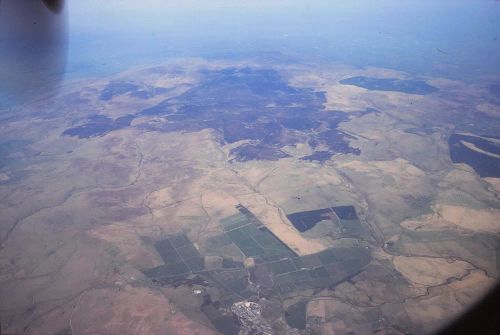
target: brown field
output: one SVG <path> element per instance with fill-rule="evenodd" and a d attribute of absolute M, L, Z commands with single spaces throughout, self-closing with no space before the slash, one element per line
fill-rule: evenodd
<path fill-rule="evenodd" d="M 427 82 L 441 89 L 437 94 L 415 96 L 403 93 L 374 91 L 339 84 L 339 80 L 353 76 L 370 76 L 380 78 L 410 78 L 406 74 L 387 69 L 330 66 L 320 69 L 305 65 L 264 65 L 252 60 L 235 62 L 180 59 L 153 67 L 140 67 L 112 77 L 71 83 L 64 87 L 60 95 L 28 104 L 0 125 L 2 139 L 24 142 L 7 156 L 8 166 L 0 172 L 0 240 L 0 318 L 3 333 L 19 334 L 218 334 L 209 313 L 229 313 L 232 302 L 264 288 L 255 287 L 249 274 L 259 265 L 254 259 L 246 259 L 240 270 L 231 268 L 225 275 L 242 274 L 247 290 L 243 293 L 202 273 L 174 283 L 156 283 L 142 271 L 164 264 L 154 244 L 173 234 L 183 233 L 198 251 L 208 238 L 222 233 L 221 220 L 239 213 L 235 206 L 242 204 L 285 244 L 301 256 L 314 254 L 333 247 L 367 251 L 372 260 L 349 277 L 327 287 L 297 289 L 282 294 L 272 283 L 253 298 L 267 308 L 266 316 L 277 334 L 286 334 L 285 309 L 292 301 L 307 300 L 307 324 L 320 334 L 401 334 L 407 332 L 424 335 L 469 306 L 498 279 L 498 235 L 500 231 L 499 180 L 494 178 L 481 179 L 470 167 L 450 163 L 447 138 L 471 105 L 481 113 L 496 115 L 496 106 L 483 106 L 484 90 L 471 84 L 430 77 Z M 196 87 L 203 78 L 202 71 L 244 67 L 273 68 L 294 87 L 325 92 L 325 108 L 339 110 L 352 116 L 338 125 L 350 146 L 360 150 L 359 155 L 337 153 L 323 163 L 300 158 L 330 148 L 324 142 L 315 147 L 312 141 L 325 124 L 313 131 L 294 131 L 300 141 L 277 148 L 290 156 L 280 159 L 232 161 L 231 150 L 253 142 L 247 139 L 226 144 L 220 131 L 214 128 L 169 130 L 171 115 L 136 116 L 130 126 L 88 138 L 62 136 L 62 132 L 94 114 L 115 118 L 139 112 Z M 363 235 L 310 236 L 295 229 L 286 214 L 337 206 L 354 206 Z M 173 88 L 146 100 L 125 93 L 106 102 L 99 100 L 100 91 L 112 80 L 132 80 L 144 87 Z M 206 270 L 220 269 L 226 255 L 204 257 Z M 210 312 L 201 310 L 210 295 Z M 378 113 L 356 113 L 374 107 Z M 344 271 L 334 263 L 329 271 Z M 357 267 L 355 260 L 345 266 Z M 302 265 L 293 265 L 298 274 Z"/>

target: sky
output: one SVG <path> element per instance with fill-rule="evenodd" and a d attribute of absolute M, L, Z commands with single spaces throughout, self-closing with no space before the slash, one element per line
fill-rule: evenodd
<path fill-rule="evenodd" d="M 499 58 L 500 52 L 500 3 L 492 0 L 416 0 L 282 1 L 275 0 L 231 1 L 193 1 L 128 0 L 86 1 L 70 0 L 68 4 L 71 40 L 70 57 L 71 66 L 99 72 L 98 57 L 106 64 L 100 68 L 112 70 L 136 63 L 157 61 L 170 57 L 200 56 L 217 58 L 232 57 L 251 57 L 256 54 L 277 52 L 292 56 L 321 58 L 357 66 L 381 66 L 425 75 L 436 73 L 446 77 L 473 79 L 494 72 L 500 72 Z"/>
<path fill-rule="evenodd" d="M 140 0 L 67 0 L 65 11 L 67 19 L 67 44 L 62 50 L 66 78 L 105 76 L 137 66 L 159 63 L 171 58 L 200 57 L 211 59 L 225 59 L 263 57 L 262 55 L 281 55 L 285 58 L 300 62 L 335 62 L 362 68 L 372 66 L 396 69 L 417 76 L 436 76 L 467 81 L 479 81 L 486 76 L 500 75 L 500 2 L 492 0 L 333 0 L 326 1 L 286 0 Z M 19 1 L 29 2 L 34 0 L 1 0 L 0 9 L 6 9 L 6 2 Z M 33 54 L 34 59 L 39 59 L 38 54 Z M 38 62 L 40 70 L 45 65 Z M 3 66 L 9 70 L 13 66 Z"/>

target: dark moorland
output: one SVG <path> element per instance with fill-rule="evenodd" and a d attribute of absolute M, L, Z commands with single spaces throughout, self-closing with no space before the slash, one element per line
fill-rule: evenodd
<path fill-rule="evenodd" d="M 63 133 L 63 135 L 74 136 L 80 138 L 88 138 L 96 136 L 101 136 L 106 134 L 112 131 L 121 129 L 130 126 L 130 124 L 134 118 L 134 115 L 129 115 L 118 118 L 114 120 L 106 116 L 102 115 L 94 115 L 86 119 L 86 123 L 82 125 L 67 129 Z"/>
<path fill-rule="evenodd" d="M 330 220 L 335 221 L 336 218 L 343 220 L 359 220 L 355 210 L 354 206 L 337 206 L 339 207 L 334 207 L 315 210 L 293 213 L 286 216 L 298 231 L 304 232 L 314 227 L 318 223 L 323 220 Z"/>
<path fill-rule="evenodd" d="M 408 80 L 394 79 L 390 78 L 386 79 L 372 78 L 359 76 L 345 79 L 339 81 L 341 84 L 358 86 L 369 90 L 390 91 L 421 95 L 429 94 L 437 91 L 438 89 L 428 84 L 424 81 L 418 80 Z"/>
<path fill-rule="evenodd" d="M 448 140 L 451 160 L 455 163 L 464 163 L 472 167 L 477 174 L 481 177 L 500 177 L 500 158 L 498 158 L 500 154 L 500 146 L 487 138 L 483 137 L 458 134 L 452 134 Z M 482 153 L 466 146 L 464 142 L 473 144 L 475 146 L 486 153 Z M 500 139 L 500 138 L 496 137 L 492 139 Z M 493 138 L 490 135 L 489 138 Z"/>
<path fill-rule="evenodd" d="M 80 125 L 66 130 L 63 134 L 83 138 L 104 135 L 108 132 L 129 126 L 133 118 L 141 116 L 158 116 L 166 118 L 168 122 L 160 124 L 150 124 L 143 126 L 159 131 L 195 131 L 207 128 L 211 128 L 220 132 L 225 143 L 232 143 L 242 140 L 252 141 L 232 150 L 233 159 L 238 161 L 259 160 L 274 160 L 288 156 L 280 148 L 308 140 L 312 148 L 325 147 L 320 153 L 305 157 L 306 160 L 316 160 L 323 162 L 336 153 L 360 155 L 360 149 L 351 147 L 348 140 L 355 138 L 336 128 L 340 123 L 361 115 L 377 111 L 372 109 L 348 114 L 338 111 L 330 111 L 323 108 L 326 101 L 324 92 L 318 92 L 311 89 L 291 87 L 274 69 L 246 68 L 233 68 L 217 71 L 202 71 L 203 79 L 200 84 L 178 96 L 167 99 L 154 106 L 125 117 L 113 120 L 103 116 L 96 115 Z M 130 83 L 114 81 L 101 91 L 101 100 L 107 101 L 124 94 L 137 95 L 141 98 L 147 98 L 158 93 L 158 89 L 152 88 L 146 89 Z"/>

